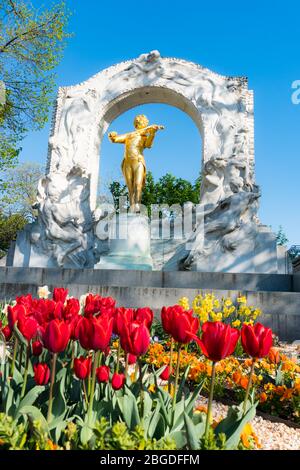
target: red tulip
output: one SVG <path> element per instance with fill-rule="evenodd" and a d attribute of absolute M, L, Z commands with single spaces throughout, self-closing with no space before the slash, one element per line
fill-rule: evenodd
<path fill-rule="evenodd" d="M 254 326 L 250 325 L 243 325 L 241 332 L 241 340 L 244 351 L 248 354 L 254 358 L 261 358 L 267 356 L 272 346 L 272 330 L 266 327 L 259 323 L 256 323 Z"/>
<path fill-rule="evenodd" d="M 68 324 L 60 320 L 56 319 L 50 321 L 47 326 L 44 333 L 43 337 L 43 341 L 46 348 L 53 353 L 59 353 L 65 350 L 68 344 L 70 337 L 70 332 Z"/>
<path fill-rule="evenodd" d="M 118 390 L 122 388 L 123 388 L 126 378 L 125 380 L 125 375 L 121 373 L 120 374 L 116 373 L 114 373 L 112 377 L 111 385 L 114 390 Z"/>
<path fill-rule="evenodd" d="M 59 301 L 55 303 L 55 306 L 53 311 L 51 315 L 51 319 L 63 319 L 64 305 L 65 304 L 61 301 Z"/>
<path fill-rule="evenodd" d="M 32 343 L 32 352 L 34 356 L 38 356 L 42 353 L 43 349 L 43 344 L 39 341 L 37 340 Z"/>
<path fill-rule="evenodd" d="M 204 355 L 211 360 L 215 362 L 219 361 L 224 358 L 231 355 L 234 351 L 239 337 L 239 331 L 224 323 L 220 321 L 214 322 L 205 322 L 202 326 L 202 334 L 201 339 L 195 336 L 194 338 L 197 342 L 201 349 Z"/>
<path fill-rule="evenodd" d="M 169 365 L 167 365 L 164 369 L 160 375 L 160 378 L 165 381 L 169 379 L 169 378 L 172 373 L 172 371 Z"/>
<path fill-rule="evenodd" d="M 135 364 L 137 360 L 137 356 L 129 353 L 128 356 L 128 364 L 131 365 Z"/>
<path fill-rule="evenodd" d="M 81 345 L 84 349 L 91 350 L 100 350 L 104 352 L 108 346 L 111 338 L 113 325 L 113 318 L 106 315 L 102 315 L 98 317 L 88 317 L 90 318 L 83 317 L 80 321 L 78 325 L 78 333 L 79 341 Z"/>
<path fill-rule="evenodd" d="M 91 371 L 92 362 L 90 357 L 86 358 L 83 356 L 78 357 L 80 358 L 75 358 L 74 361 L 74 372 L 77 378 L 81 379 L 82 380 L 86 379 L 89 375 Z"/>
<path fill-rule="evenodd" d="M 67 300 L 67 301 L 63 311 L 63 317 L 66 321 L 70 321 L 79 314 L 80 308 L 80 304 L 78 299 L 74 298 L 71 298 Z"/>
<path fill-rule="evenodd" d="M 27 310 L 30 311 L 32 306 L 33 301 L 32 296 L 31 294 L 26 294 L 28 295 L 18 296 L 16 298 L 16 303 L 20 305 L 24 305 Z"/>
<path fill-rule="evenodd" d="M 138 356 L 144 355 L 147 351 L 150 343 L 150 334 L 148 329 L 146 325 L 135 322 L 128 324 L 124 324 L 124 328 L 121 332 L 120 340 L 122 348 L 128 353 Z"/>
<path fill-rule="evenodd" d="M 134 319 L 134 313 L 133 309 L 129 308 L 120 307 L 115 309 L 113 327 L 113 333 L 119 336 L 120 336 L 124 326 L 124 323 L 129 324 L 127 323 L 131 323 Z"/>
<path fill-rule="evenodd" d="M 34 378 L 37 385 L 45 385 L 49 382 L 50 376 L 50 370 L 47 364 L 43 363 L 39 363 L 34 365 Z"/>
<path fill-rule="evenodd" d="M 98 382 L 103 383 L 107 383 L 109 380 L 110 369 L 108 366 L 104 365 L 99 367 L 96 370 L 96 374 Z"/>
<path fill-rule="evenodd" d="M 27 314 L 27 311 L 25 306 L 21 304 L 17 304 L 13 307 L 9 305 L 7 310 L 8 314 L 8 323 L 11 330 L 13 330 L 15 324 L 19 317 L 23 316 L 24 318 Z"/>
<path fill-rule="evenodd" d="M 152 324 L 154 316 L 153 311 L 148 307 L 143 307 L 145 308 L 140 308 L 136 309 L 134 317 L 135 317 L 135 321 L 139 322 L 140 323 L 145 323 L 148 328 L 150 328 Z"/>
<path fill-rule="evenodd" d="M 70 338 L 74 340 L 78 340 L 79 334 L 79 324 L 81 320 L 83 317 L 80 315 L 75 315 L 71 320 L 67 322 L 69 326 L 70 332 Z"/>
<path fill-rule="evenodd" d="M 57 303 L 50 299 L 33 299 L 31 308 L 32 314 L 41 326 L 42 325 L 49 322 L 50 320 L 54 319 L 54 313 L 56 305 L 56 304 Z"/>
<path fill-rule="evenodd" d="M 53 291 L 53 300 L 56 302 L 60 302 L 64 303 L 65 302 L 68 295 L 68 289 L 62 288 L 54 288 Z"/>
<path fill-rule="evenodd" d="M 12 335 L 12 331 L 9 326 L 10 325 L 5 325 L 7 326 L 4 326 L 1 330 L 4 336 L 6 341 L 9 341 Z"/>
<path fill-rule="evenodd" d="M 192 310 L 186 312 L 181 306 L 175 305 L 174 307 L 170 307 L 162 311 L 162 318 L 167 328 L 163 327 L 167 333 L 171 334 L 174 340 L 182 344 L 187 344 L 193 340 L 193 336 L 198 332 L 199 326 L 199 322 L 198 318 L 193 317 Z"/>
<path fill-rule="evenodd" d="M 97 294 L 96 295 L 90 294 L 88 294 L 86 298 L 84 311 L 84 315 L 88 317 L 96 314 L 97 313 L 112 315 L 114 312 L 115 301 L 114 299 L 110 297 L 104 298 Z"/>
<path fill-rule="evenodd" d="M 185 312 L 185 311 L 182 306 L 178 305 L 174 305 L 174 306 L 167 307 L 163 307 L 161 311 L 161 320 L 163 328 L 167 334 L 172 335 L 172 331 L 173 317 L 176 313 L 180 314 Z"/>
<path fill-rule="evenodd" d="M 37 322 L 34 318 L 21 315 L 18 316 L 17 326 L 19 330 L 24 337 L 28 341 L 29 341 L 34 337 L 35 337 L 37 333 L 38 327 L 39 326 Z"/>

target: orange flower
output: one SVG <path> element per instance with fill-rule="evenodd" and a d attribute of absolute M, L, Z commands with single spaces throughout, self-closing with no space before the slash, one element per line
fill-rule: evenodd
<path fill-rule="evenodd" d="M 244 365 L 247 367 L 251 367 L 253 360 L 251 359 L 247 359 L 244 361 Z"/>
<path fill-rule="evenodd" d="M 247 388 L 248 382 L 248 378 L 246 377 L 242 377 L 240 381 L 240 386 L 244 389 L 246 390 Z"/>
<path fill-rule="evenodd" d="M 260 403 L 262 403 L 266 402 L 268 398 L 266 393 L 264 392 L 263 391 L 260 395 L 259 399 Z"/>
<path fill-rule="evenodd" d="M 281 360 L 280 355 L 278 348 L 272 346 L 269 352 L 268 357 L 271 363 L 276 364 L 278 364 L 280 361 Z"/>
<path fill-rule="evenodd" d="M 207 413 L 207 406 L 203 405 L 199 405 L 195 408 L 194 412 L 197 413 Z"/>
<path fill-rule="evenodd" d="M 241 374 L 237 371 L 233 373 L 232 376 L 233 381 L 238 385 L 240 382 L 241 378 Z"/>
<path fill-rule="evenodd" d="M 286 386 L 277 386 L 275 389 L 275 393 L 280 396 L 284 394 L 286 390 Z"/>
<path fill-rule="evenodd" d="M 280 401 L 289 400 L 292 398 L 293 393 L 293 389 L 286 389 L 283 394 L 281 398 L 280 397 Z"/>
<path fill-rule="evenodd" d="M 244 427 L 240 437 L 243 445 L 248 449 L 251 448 L 253 442 L 257 448 L 261 448 L 258 438 L 253 429 L 251 424 L 247 423 Z"/>

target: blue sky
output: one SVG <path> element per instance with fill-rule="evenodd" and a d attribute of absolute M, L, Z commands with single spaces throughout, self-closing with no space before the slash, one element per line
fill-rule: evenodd
<path fill-rule="evenodd" d="M 259 1 L 243 2 L 235 0 L 227 1 L 205 1 L 198 0 L 151 2 L 84 0 L 66 0 L 73 12 L 69 28 L 75 35 L 69 41 L 62 61 L 57 70 L 57 86 L 72 85 L 85 80 L 102 69 L 120 61 L 136 57 L 142 53 L 157 49 L 165 56 L 182 58 L 193 61 L 222 74 L 249 76 L 249 88 L 254 89 L 255 105 L 255 129 L 256 179 L 262 190 L 260 213 L 261 221 L 277 230 L 281 223 L 289 239 L 289 245 L 300 243 L 300 222 L 299 199 L 300 175 L 300 105 L 291 104 L 292 82 L 300 79 L 300 1 Z M 152 122 L 166 125 L 166 130 L 157 135 L 154 147 L 146 155 L 148 167 L 157 178 L 169 171 L 178 176 L 193 180 L 198 176 L 201 163 L 201 138 L 192 120 L 182 112 L 169 106 L 156 104 L 142 106 L 137 111 L 148 115 Z M 45 165 L 49 125 L 41 131 L 29 134 L 23 143 L 21 161 L 34 161 Z M 101 175 L 104 180 L 120 175 L 119 168 L 122 157 L 122 146 L 114 146 L 105 139 L 102 149 Z M 137 110 L 131 110 L 112 122 L 111 129 L 123 132 L 130 129 Z"/>

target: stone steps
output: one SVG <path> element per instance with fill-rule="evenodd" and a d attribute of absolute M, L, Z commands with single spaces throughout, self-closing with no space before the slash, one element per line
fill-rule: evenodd
<path fill-rule="evenodd" d="M 47 284 L 51 292 L 54 286 L 68 287 L 70 295 L 78 297 L 88 292 L 98 293 L 104 296 L 111 296 L 115 298 L 119 306 L 134 307 L 150 306 L 158 315 L 162 305 L 172 305 L 178 302 L 179 297 L 185 296 L 192 300 L 198 293 L 215 291 L 217 297 L 228 296 L 233 299 L 242 294 L 246 295 L 248 304 L 260 308 L 263 312 L 262 321 L 272 327 L 275 333 L 279 335 L 282 340 L 291 340 L 300 339 L 300 292 L 292 292 L 295 283 L 292 275 L 236 274 L 225 273 L 171 272 L 88 270 L 67 270 L 36 268 L 0 268 L 0 300 L 5 301 L 13 299 L 17 295 L 29 293 L 36 295 L 38 286 Z"/>

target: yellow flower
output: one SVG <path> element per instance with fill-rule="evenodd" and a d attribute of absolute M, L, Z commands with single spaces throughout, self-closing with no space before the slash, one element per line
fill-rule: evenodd
<path fill-rule="evenodd" d="M 253 312 L 253 318 L 255 319 L 259 316 L 261 315 L 262 311 L 259 309 L 255 309 Z"/>
<path fill-rule="evenodd" d="M 252 321 L 254 320 L 249 320 L 251 321 L 244 321 L 243 323 L 246 325 L 251 325 L 252 326 L 254 322 Z"/>
<path fill-rule="evenodd" d="M 178 302 L 178 304 L 182 306 L 184 309 L 185 310 L 189 310 L 189 299 L 186 297 L 181 297 Z"/>
<path fill-rule="evenodd" d="M 247 300 L 245 296 L 241 296 L 237 298 L 237 302 L 240 303 L 245 303 L 246 305 L 247 301 Z"/>
<path fill-rule="evenodd" d="M 219 300 L 216 299 L 213 304 L 214 308 L 219 309 L 220 308 L 220 304 Z"/>
<path fill-rule="evenodd" d="M 222 313 L 223 312 L 218 312 L 220 313 L 212 313 L 211 315 L 212 321 L 221 321 L 223 316 Z"/>
<path fill-rule="evenodd" d="M 232 300 L 229 298 L 228 298 L 224 301 L 224 305 L 227 307 L 233 306 L 232 305 Z"/>
<path fill-rule="evenodd" d="M 237 321 L 236 319 L 233 323 L 232 321 L 232 327 L 236 328 L 240 326 L 241 325 L 241 321 L 237 319 Z"/>

